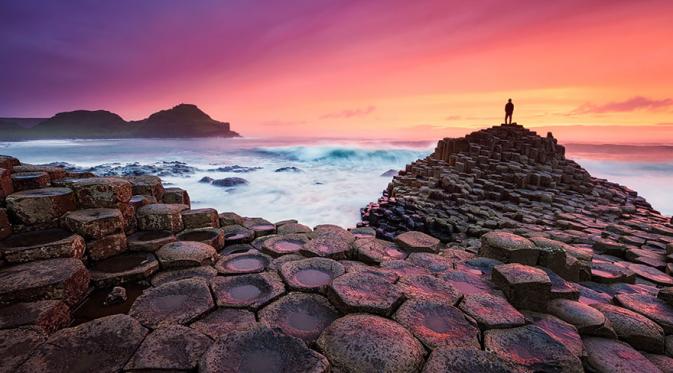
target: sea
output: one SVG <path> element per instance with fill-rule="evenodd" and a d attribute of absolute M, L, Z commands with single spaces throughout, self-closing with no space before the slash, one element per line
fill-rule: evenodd
<path fill-rule="evenodd" d="M 352 228 L 360 219 L 360 209 L 380 197 L 392 176 L 381 176 L 391 170 L 401 170 L 407 164 L 433 152 L 435 141 L 404 141 L 321 139 L 208 138 L 204 139 L 120 139 L 98 140 L 45 140 L 14 142 L 0 142 L 0 154 L 12 155 L 27 163 L 40 164 L 64 161 L 70 167 L 85 169 L 94 167 L 97 172 L 129 172 L 151 166 L 153 171 L 159 173 L 165 184 L 186 189 L 191 196 L 192 208 L 213 207 L 220 212 L 233 211 L 243 216 L 262 217 L 273 222 L 288 219 L 296 219 L 309 226 L 328 223 Z M 655 152 L 648 147 L 632 147 L 626 152 L 603 145 L 569 146 L 567 154 L 595 176 L 617 182 L 636 190 L 661 212 L 667 215 L 673 214 L 673 151 Z M 223 187 L 199 181 L 205 177 L 220 179 L 234 177 L 245 179 L 247 183 L 231 187 Z"/>

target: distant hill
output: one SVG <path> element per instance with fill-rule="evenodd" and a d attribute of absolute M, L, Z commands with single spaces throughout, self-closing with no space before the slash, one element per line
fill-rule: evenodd
<path fill-rule="evenodd" d="M 157 112 L 142 120 L 136 121 L 126 121 L 117 114 L 103 110 L 90 111 L 86 110 L 81 110 L 59 113 L 48 119 L 0 118 L 0 138 L 5 140 L 56 139 L 75 138 L 84 139 L 107 138 L 169 138 L 192 137 L 239 137 L 238 133 L 231 131 L 229 123 L 214 120 L 195 105 L 189 104 L 180 104 L 170 109 Z"/>

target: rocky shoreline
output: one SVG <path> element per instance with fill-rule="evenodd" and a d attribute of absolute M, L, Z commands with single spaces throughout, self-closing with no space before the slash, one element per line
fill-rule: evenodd
<path fill-rule="evenodd" d="M 187 190 L 165 187 L 158 176 L 100 177 L 56 166 L 27 165 L 8 155 L 0 158 L 0 371 L 35 372 L 199 371 L 204 372 L 429 372 L 648 372 L 673 371 L 673 225 L 633 190 L 593 177 L 565 156 L 564 148 L 550 134 L 543 138 L 519 125 L 504 125 L 472 133 L 464 138 L 440 140 L 434 154 L 409 165 L 393 179 L 383 197 L 363 210 L 363 222 L 350 230 L 333 225 L 305 226 L 293 220 L 278 222 L 208 209 L 191 209 Z"/>

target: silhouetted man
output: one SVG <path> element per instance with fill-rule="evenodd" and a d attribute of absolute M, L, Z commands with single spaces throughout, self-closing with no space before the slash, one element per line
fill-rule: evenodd
<path fill-rule="evenodd" d="M 505 124 L 507 124 L 508 123 L 508 119 L 509 117 L 509 124 L 513 123 L 512 122 L 512 116 L 514 108 L 511 98 L 510 98 L 505 106 L 505 114 L 506 112 L 505 119 Z"/>

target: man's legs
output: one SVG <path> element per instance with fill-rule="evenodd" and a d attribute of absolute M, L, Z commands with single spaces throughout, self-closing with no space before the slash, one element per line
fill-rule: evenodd
<path fill-rule="evenodd" d="M 505 124 L 511 124 L 512 122 L 512 114 L 507 113 L 505 117 Z M 509 123 L 508 121 L 509 118 Z"/>

